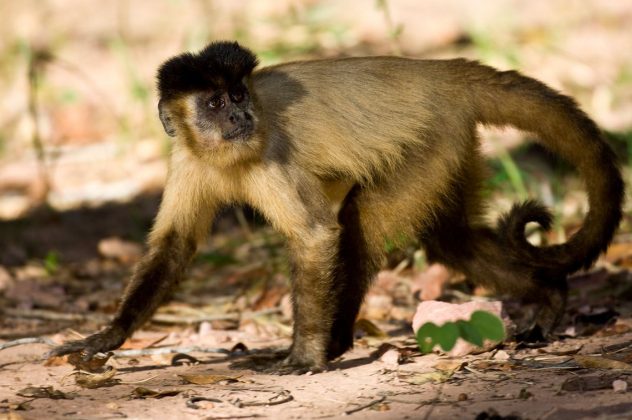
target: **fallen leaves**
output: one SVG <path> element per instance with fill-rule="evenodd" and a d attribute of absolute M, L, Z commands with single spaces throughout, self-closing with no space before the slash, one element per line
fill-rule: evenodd
<path fill-rule="evenodd" d="M 81 353 L 72 353 L 67 356 L 67 360 L 69 364 L 73 365 L 76 370 L 80 370 L 85 371 L 92 373 L 102 372 L 104 368 L 105 364 L 110 358 L 114 354 L 111 352 L 106 353 L 99 353 L 95 354 L 92 358 L 88 360 L 84 360 Z"/>
<path fill-rule="evenodd" d="M 376 338 L 381 339 L 387 338 L 389 336 L 374 323 L 369 320 L 364 318 L 360 318 L 355 322 L 354 327 L 354 332 L 356 336 L 367 336 Z"/>
<path fill-rule="evenodd" d="M 18 391 L 16 395 L 29 398 L 37 398 L 62 399 L 72 399 L 73 397 L 61 391 L 55 389 L 51 386 L 38 386 L 40 387 L 29 386 Z"/>
<path fill-rule="evenodd" d="M 144 399 L 149 398 L 156 399 L 160 399 L 168 397 L 176 396 L 184 391 L 180 389 L 177 389 L 158 391 L 143 387 L 136 387 L 131 394 L 131 398 L 136 399 Z"/>
<path fill-rule="evenodd" d="M 623 380 L 617 379 L 612 382 L 612 387 L 614 392 L 623 393 L 627 392 L 628 384 L 627 382 Z"/>
<path fill-rule="evenodd" d="M 137 243 L 123 240 L 123 239 L 116 237 L 108 237 L 110 238 L 105 238 L 99 241 L 98 246 L 99 254 L 103 257 L 116 260 L 124 264 L 130 264 L 139 260 L 142 254 L 142 246 Z"/>
<path fill-rule="evenodd" d="M 227 384 L 232 383 L 239 382 L 239 378 L 244 375 L 231 376 L 210 374 L 181 374 L 177 375 L 187 383 L 199 385 L 209 385 L 222 383 L 223 384 Z"/>
<path fill-rule="evenodd" d="M 582 392 L 606 389 L 611 389 L 613 381 L 617 380 L 619 376 L 610 374 L 611 375 L 587 375 L 570 377 L 563 382 L 561 386 L 561 391 L 574 392 Z"/>
<path fill-rule="evenodd" d="M 75 375 L 75 380 L 76 384 L 83 388 L 92 389 L 108 386 L 112 386 L 117 385 L 121 380 L 113 378 L 117 374 L 117 370 L 111 367 L 102 373 L 77 372 L 73 375 Z"/>
<path fill-rule="evenodd" d="M 621 361 L 597 356 L 575 355 L 574 359 L 580 367 L 584 368 L 593 369 L 609 369 L 627 371 L 632 371 L 632 365 Z"/>

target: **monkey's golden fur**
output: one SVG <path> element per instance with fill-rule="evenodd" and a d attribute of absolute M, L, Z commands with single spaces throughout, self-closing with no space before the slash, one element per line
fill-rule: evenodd
<path fill-rule="evenodd" d="M 183 71 L 200 78 L 195 85 L 165 64 L 161 74 L 161 117 L 167 131 L 176 136 L 162 205 L 149 238 L 149 253 L 139 266 L 113 324 L 99 337 L 64 346 L 56 353 L 112 347 L 147 319 L 177 282 L 220 206 L 233 203 L 248 203 L 261 212 L 287 238 L 295 269 L 292 284 L 294 312 L 294 342 L 283 367 L 291 369 L 319 369 L 352 346 L 354 320 L 370 281 L 382 263 L 385 241 L 420 238 L 430 258 L 464 272 L 473 281 L 543 304 L 538 321 L 547 332 L 556 324 L 565 303 L 567 274 L 592 263 L 611 240 L 621 216 L 623 185 L 612 153 L 593 122 L 569 99 L 535 80 L 513 72 L 502 72 L 467 60 L 417 60 L 389 57 L 355 58 L 287 63 L 249 73 L 256 63 L 248 51 L 234 44 L 216 43 L 197 55 L 182 56 L 194 63 L 210 61 L 221 68 L 224 49 L 238 58 L 225 58 L 227 68 L 248 67 L 236 80 L 244 79 L 252 101 L 245 112 L 254 118 L 254 131 L 239 141 L 223 140 L 220 123 L 200 121 L 202 110 L 195 96 L 204 77 L 184 64 Z M 493 229 L 482 224 L 480 186 L 484 171 L 476 133 L 477 124 L 512 125 L 536 134 L 546 148 L 575 165 L 586 184 L 591 208 L 583 228 L 565 244 L 541 248 L 533 247 L 524 238 L 524 225 L 531 220 L 548 227 L 551 215 L 534 201 L 518 205 Z M 210 68 L 214 86 L 232 86 L 222 66 L 221 71 Z"/>

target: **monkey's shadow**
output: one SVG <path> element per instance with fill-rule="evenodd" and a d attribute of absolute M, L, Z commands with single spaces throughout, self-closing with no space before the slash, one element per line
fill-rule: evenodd
<path fill-rule="evenodd" d="M 239 370 L 251 370 L 264 373 L 278 373 L 278 368 L 283 361 L 289 354 L 289 350 L 285 349 L 281 350 L 272 348 L 256 350 L 255 354 L 247 354 L 236 356 L 232 356 L 233 361 L 229 366 L 230 369 Z M 328 362 L 326 371 L 333 370 L 344 370 L 370 364 L 376 359 L 368 356 L 350 359 L 340 358 Z M 305 373 L 299 370 L 293 373 Z"/>
<path fill-rule="evenodd" d="M 214 357 L 207 360 L 197 360 L 196 363 L 200 365 L 218 365 L 228 363 L 228 369 L 235 370 L 250 370 L 262 373 L 275 373 L 274 366 L 282 362 L 289 353 L 289 349 L 269 348 L 263 348 L 241 353 L 231 354 L 224 357 Z M 347 359 L 339 358 L 328 363 L 326 371 L 341 370 L 346 370 L 370 364 L 376 359 L 369 356 L 368 356 Z M 175 367 L 183 365 L 148 365 L 144 366 L 131 366 L 117 369 L 122 372 L 136 372 L 151 371 Z"/>

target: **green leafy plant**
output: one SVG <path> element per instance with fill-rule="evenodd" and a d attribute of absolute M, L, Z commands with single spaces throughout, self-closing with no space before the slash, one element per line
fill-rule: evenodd
<path fill-rule="evenodd" d="M 504 326 L 501 320 L 494 314 L 484 311 L 474 311 L 469 321 L 461 320 L 453 322 L 448 322 L 440 326 L 430 322 L 423 324 L 417 331 L 416 337 L 421 353 L 430 353 L 437 344 L 445 351 L 450 351 L 454 346 L 459 337 L 477 346 L 482 346 L 485 339 L 498 342 L 503 340 L 505 336 Z"/>
<path fill-rule="evenodd" d="M 59 269 L 60 264 L 59 255 L 56 251 L 52 250 L 47 253 L 43 261 L 44 268 L 49 275 L 55 274 Z"/>
<path fill-rule="evenodd" d="M 214 265 L 217 267 L 222 267 L 228 265 L 234 264 L 238 262 L 232 255 L 216 252 L 209 252 L 198 255 L 196 259 L 199 261 L 203 261 Z"/>

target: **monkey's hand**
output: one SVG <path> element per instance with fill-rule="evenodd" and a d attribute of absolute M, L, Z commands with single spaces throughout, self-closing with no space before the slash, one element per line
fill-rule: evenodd
<path fill-rule="evenodd" d="M 92 335 L 82 340 L 71 341 L 54 348 L 44 356 L 47 358 L 57 357 L 73 353 L 81 353 L 83 360 L 88 361 L 97 353 L 104 353 L 117 348 L 121 346 L 127 337 L 123 329 L 114 326 L 110 326 L 100 332 Z"/>

